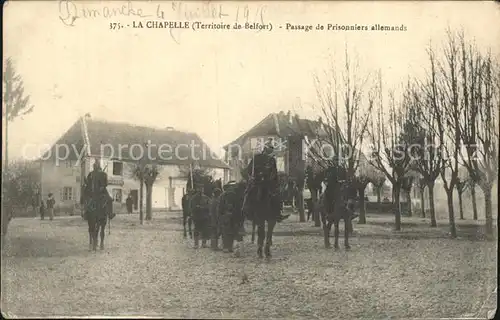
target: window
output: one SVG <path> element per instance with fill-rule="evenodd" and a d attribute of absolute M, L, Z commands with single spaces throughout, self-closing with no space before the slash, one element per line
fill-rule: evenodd
<path fill-rule="evenodd" d="M 280 156 L 282 157 L 276 157 L 277 169 L 278 172 L 285 172 L 285 161 L 284 157 Z"/>
<path fill-rule="evenodd" d="M 73 193 L 73 188 L 71 187 L 63 187 L 61 191 L 61 201 L 69 201 L 74 200 Z"/>
<path fill-rule="evenodd" d="M 251 149 L 254 150 L 261 151 L 266 143 L 271 142 L 273 146 L 277 147 L 276 146 L 276 141 L 274 137 L 255 137 L 250 139 Z"/>
<path fill-rule="evenodd" d="M 118 161 L 113 161 L 113 175 L 118 176 L 122 176 L 123 174 L 123 163 Z"/>
<path fill-rule="evenodd" d="M 122 189 L 119 189 L 115 188 L 117 189 L 112 189 L 113 200 L 116 202 L 122 202 Z"/>

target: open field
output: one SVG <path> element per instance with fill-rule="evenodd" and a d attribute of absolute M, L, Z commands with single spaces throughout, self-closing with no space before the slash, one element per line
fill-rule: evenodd
<path fill-rule="evenodd" d="M 367 225 L 354 225 L 355 233 L 351 241 L 352 250 L 346 253 L 340 240 L 341 250 L 324 249 L 321 230 L 311 226 L 311 222 L 298 223 L 295 216 L 278 225 L 274 238 L 273 257 L 269 262 L 257 259 L 255 245 L 250 244 L 247 236 L 244 257 L 240 258 L 207 249 L 193 250 L 190 242 L 182 238 L 180 213 L 157 213 L 152 221 L 139 226 L 137 215 L 119 215 L 112 221 L 111 234 L 106 234 L 106 250 L 95 253 L 88 252 L 87 224 L 79 217 L 60 217 L 52 221 L 29 218 L 15 219 L 11 222 L 2 263 L 2 311 L 8 315 L 22 317 L 112 315 L 162 315 L 167 317 L 240 318 L 409 318 L 450 317 L 477 314 L 496 286 L 497 241 L 484 241 L 481 236 L 483 222 L 457 221 L 459 239 L 452 240 L 447 237 L 448 228 L 445 221 L 439 221 L 439 228 L 428 228 L 428 222 L 419 218 L 403 218 L 403 231 L 392 232 L 392 216 L 369 216 Z M 241 285 L 242 272 L 248 276 L 249 282 Z"/>

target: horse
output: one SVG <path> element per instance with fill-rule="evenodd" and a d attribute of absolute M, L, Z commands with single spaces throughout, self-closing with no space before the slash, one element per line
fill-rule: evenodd
<path fill-rule="evenodd" d="M 335 250 L 339 248 L 338 242 L 339 234 L 339 223 L 342 218 L 345 224 L 344 233 L 345 242 L 344 243 L 346 251 L 350 249 L 348 238 L 350 233 L 352 233 L 352 227 L 353 211 L 354 209 L 350 201 L 356 199 L 356 191 L 348 180 L 342 180 L 338 179 L 345 176 L 340 175 L 337 170 L 333 170 L 328 176 L 326 191 L 320 196 L 319 205 L 324 233 L 324 240 L 325 248 L 330 248 L 330 231 L 333 223 L 335 227 L 334 232 L 335 239 L 334 246 Z"/>
<path fill-rule="evenodd" d="M 239 234 L 240 229 L 244 221 L 242 210 L 245 189 L 246 185 L 245 182 L 236 182 L 232 181 L 223 186 L 223 191 L 219 198 L 218 215 L 217 220 L 218 226 L 214 229 L 221 230 L 223 248 L 225 252 L 232 252 L 234 243 L 235 240 L 241 243 L 242 239 Z"/>
<path fill-rule="evenodd" d="M 107 219 L 111 220 L 114 216 L 112 210 L 113 210 L 112 203 L 113 200 L 110 196 L 107 191 L 105 191 L 98 195 L 94 195 L 90 187 L 85 179 L 82 192 L 82 204 L 84 207 L 84 219 L 88 221 L 89 243 L 89 251 L 96 251 L 97 249 L 98 235 L 100 230 L 100 249 L 103 250 L 104 248 L 105 228 L 107 223 Z"/>
<path fill-rule="evenodd" d="M 187 234 L 188 232 L 191 240 L 193 237 L 193 233 L 192 228 L 193 222 L 192 217 L 189 206 L 191 187 L 191 181 L 189 181 L 187 187 L 188 185 L 188 193 L 184 194 L 181 201 L 183 217 L 183 224 L 184 238 L 187 238 Z M 222 183 L 222 179 L 215 180 L 207 181 L 204 184 L 204 194 L 211 198 L 213 197 L 214 190 L 217 188 L 221 190 L 223 189 Z M 188 227 L 188 230 L 186 230 L 186 223 Z M 207 177 L 211 178 L 210 176 Z"/>

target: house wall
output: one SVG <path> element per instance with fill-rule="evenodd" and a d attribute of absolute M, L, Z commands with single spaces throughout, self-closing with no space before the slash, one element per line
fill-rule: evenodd
<path fill-rule="evenodd" d="M 86 177 L 92 168 L 95 158 L 88 158 L 82 165 L 74 161 L 61 161 L 57 164 L 53 161 L 45 161 L 41 162 L 41 187 L 43 200 L 46 200 L 49 192 L 53 193 L 56 201 L 55 211 L 64 214 L 80 214 L 80 206 L 81 180 L 82 174 Z M 152 199 L 152 208 L 173 210 L 177 210 L 181 208 L 181 200 L 184 193 L 187 180 L 181 176 L 180 168 L 176 165 L 165 165 L 160 167 L 160 172 L 153 186 Z M 116 212 L 126 212 L 125 202 L 128 195 L 132 190 L 140 191 L 139 182 L 133 178 L 133 173 L 134 163 L 130 163 L 124 162 L 122 175 L 113 175 L 113 162 L 109 159 L 101 159 L 101 166 L 108 176 L 108 191 L 113 198 L 117 194 L 121 193 L 121 199 L 115 198 L 114 207 Z M 225 174 L 224 169 L 214 168 L 212 170 L 215 179 L 221 178 L 224 179 Z M 71 198 L 64 200 L 63 193 L 64 187 L 71 188 Z M 136 213 L 139 208 L 138 207 L 133 209 Z M 146 205 L 145 200 L 143 204 L 144 210 Z M 144 187 L 144 200 L 146 191 Z"/>

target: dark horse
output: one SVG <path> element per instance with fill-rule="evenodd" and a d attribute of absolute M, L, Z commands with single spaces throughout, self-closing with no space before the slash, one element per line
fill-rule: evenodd
<path fill-rule="evenodd" d="M 233 250 L 234 241 L 243 241 L 242 237 L 239 233 L 240 229 L 244 222 L 244 217 L 242 213 L 243 202 L 246 183 L 244 182 L 230 182 L 224 186 L 224 190 L 220 196 L 217 216 L 216 220 L 219 225 L 215 228 L 221 231 L 223 247 L 224 250 L 231 253 Z"/>
<path fill-rule="evenodd" d="M 271 253 L 270 248 L 272 245 L 272 237 L 274 229 L 281 211 L 281 201 L 279 193 L 270 192 L 269 187 L 264 184 L 257 183 L 250 187 L 250 189 L 247 194 L 246 202 L 244 205 L 244 216 L 254 224 L 257 225 L 257 242 L 258 246 L 257 253 L 261 259 L 263 256 L 263 246 L 266 257 L 271 258 Z M 267 221 L 267 233 L 265 228 Z M 265 241 L 265 248 L 264 245 L 264 239 Z"/>
<path fill-rule="evenodd" d="M 187 193 L 183 195 L 181 202 L 182 207 L 183 219 L 183 232 L 184 238 L 187 238 L 188 231 L 191 239 L 193 238 L 192 225 L 193 224 L 192 217 L 190 209 L 190 197 L 194 190 L 191 186 L 191 180 L 189 180 L 187 187 Z M 222 183 L 222 179 L 212 180 L 210 176 L 204 177 L 204 181 L 204 194 L 211 198 L 213 197 L 214 190 L 217 188 L 221 190 L 223 189 Z M 188 227 L 188 230 L 186 230 L 186 223 Z"/>
<path fill-rule="evenodd" d="M 100 231 L 100 249 L 103 250 L 104 248 L 105 228 L 108 220 L 113 218 L 112 205 L 113 200 L 105 189 L 102 193 L 95 194 L 92 192 L 91 188 L 86 179 L 82 189 L 82 204 L 84 207 L 84 219 L 88 221 L 89 243 L 89 251 L 96 251 L 99 231 Z"/>
<path fill-rule="evenodd" d="M 342 218 L 345 224 L 344 233 L 346 250 L 351 249 L 348 240 L 350 231 L 352 233 L 352 220 L 354 216 L 353 213 L 354 208 L 350 201 L 356 199 L 356 189 L 352 188 L 352 184 L 345 180 L 345 174 L 342 174 L 342 169 L 330 168 L 327 174 L 327 186 L 325 191 L 320 198 L 320 202 L 319 204 L 324 232 L 324 241 L 326 249 L 330 247 L 330 240 L 329 240 L 332 223 L 335 227 L 334 233 L 335 239 L 334 246 L 335 250 L 339 248 L 338 242 L 339 234 L 339 223 Z"/>

